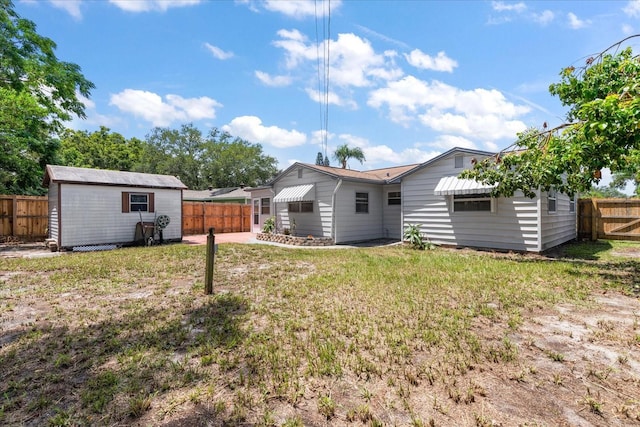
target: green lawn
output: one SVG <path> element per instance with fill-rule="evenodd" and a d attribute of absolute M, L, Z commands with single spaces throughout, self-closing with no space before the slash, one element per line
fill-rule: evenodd
<path fill-rule="evenodd" d="M 640 423 L 640 354 L 640 258 L 621 256 L 640 252 L 640 244 L 601 242 L 564 247 L 562 258 L 551 260 L 538 256 L 453 250 L 416 251 L 403 247 L 321 250 L 290 249 L 263 245 L 221 245 L 215 267 L 213 296 L 204 296 L 205 247 L 176 245 L 76 254 L 41 259 L 0 259 L 0 424 L 29 425 L 409 425 L 556 425 L 571 414 L 596 425 Z M 566 321 L 584 313 L 585 344 L 602 345 L 618 357 L 611 363 L 598 363 L 586 353 L 582 356 L 545 342 L 545 316 L 550 316 L 550 324 Z M 637 313 L 621 321 L 606 317 L 600 299 L 614 295 Z M 536 398 L 563 402 L 558 410 L 526 410 Z M 577 340 L 577 330 L 557 337 Z"/>

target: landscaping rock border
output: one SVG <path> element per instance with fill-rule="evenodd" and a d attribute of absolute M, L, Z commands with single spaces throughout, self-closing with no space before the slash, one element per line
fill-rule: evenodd
<path fill-rule="evenodd" d="M 255 235 L 257 240 L 266 241 L 289 245 L 296 246 L 331 246 L 335 244 L 331 237 L 318 237 L 308 236 L 304 237 L 300 236 L 294 236 L 282 234 L 259 233 Z"/>

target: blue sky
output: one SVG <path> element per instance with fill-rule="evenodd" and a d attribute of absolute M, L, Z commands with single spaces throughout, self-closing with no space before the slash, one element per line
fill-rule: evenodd
<path fill-rule="evenodd" d="M 640 1 L 507 2 L 503 1 L 326 1 L 74 0 L 17 0 L 14 7 L 21 16 L 36 23 L 39 33 L 56 41 L 58 58 L 80 65 L 85 76 L 97 85 L 86 103 L 87 120 L 74 120 L 68 127 L 93 131 L 102 125 L 127 137 L 143 138 L 155 126 L 175 128 L 191 122 L 205 132 L 214 127 L 263 146 L 264 152 L 277 158 L 282 169 L 297 161 L 314 163 L 318 151 L 324 151 L 324 139 L 329 156 L 340 143 L 363 148 L 367 160 L 364 165 L 351 161 L 350 168 L 369 169 L 422 162 L 455 146 L 495 151 L 510 145 L 518 131 L 547 122 L 552 126 L 561 122 L 566 110 L 547 90 L 565 66 L 583 64 L 585 59 L 627 36 L 640 31 Z"/>

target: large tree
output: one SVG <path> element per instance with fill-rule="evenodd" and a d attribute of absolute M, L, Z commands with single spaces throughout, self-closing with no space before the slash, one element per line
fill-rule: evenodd
<path fill-rule="evenodd" d="M 40 187 L 44 166 L 54 159 L 58 144 L 55 137 L 62 128 L 62 124 L 74 115 L 84 118 L 84 105 L 78 97 L 78 93 L 88 97 L 94 85 L 82 75 L 79 65 L 58 60 L 55 54 L 56 44 L 50 39 L 38 34 L 34 23 L 21 17 L 16 13 L 10 0 L 0 0 L 0 193 L 36 194 L 43 191 Z"/>
<path fill-rule="evenodd" d="M 559 83 L 550 85 L 549 91 L 561 100 L 562 104 L 569 107 L 565 123 L 555 128 L 548 128 L 545 122 L 540 129 L 532 128 L 520 134 L 514 144 L 494 157 L 477 162 L 473 169 L 465 172 L 461 176 L 496 185 L 493 195 L 512 196 L 517 189 L 532 198 L 538 189 L 547 190 L 552 189 L 569 194 L 588 191 L 594 183 L 599 182 L 602 168 L 609 168 L 614 174 L 623 170 L 635 175 L 640 169 L 638 154 L 640 150 L 640 62 L 630 48 L 619 50 L 625 39 L 595 56 L 588 58 L 583 66 L 576 68 L 572 66 L 562 70 Z"/>
<path fill-rule="evenodd" d="M 200 190 L 210 186 L 219 188 L 245 185 L 254 186 L 265 182 L 277 173 L 277 162 L 275 158 L 265 155 L 260 144 L 253 144 L 214 128 L 204 137 L 203 133 L 191 124 L 186 124 L 179 129 L 155 128 L 147 137 L 144 143 L 140 163 L 136 166 L 137 171 L 176 175 L 191 189 Z"/>
<path fill-rule="evenodd" d="M 351 148 L 346 144 L 342 144 L 344 145 L 339 146 L 333 154 L 333 158 L 340 163 L 342 168 L 346 170 L 348 160 L 352 158 L 359 161 L 362 164 L 366 160 L 363 152 L 361 148 L 357 147 Z"/>
<path fill-rule="evenodd" d="M 60 165 L 128 171 L 141 162 L 142 150 L 142 141 L 136 138 L 126 139 L 120 133 L 112 132 L 102 125 L 98 131 L 91 132 L 67 129 L 62 132 L 60 138 L 61 142 L 57 157 Z"/>

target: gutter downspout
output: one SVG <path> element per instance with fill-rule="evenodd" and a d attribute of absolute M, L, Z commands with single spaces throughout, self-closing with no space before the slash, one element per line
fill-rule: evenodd
<path fill-rule="evenodd" d="M 333 192 L 332 197 L 332 235 L 335 245 L 337 242 L 337 236 L 336 213 L 336 195 L 342 183 L 342 179 L 338 179 L 338 182 Z"/>

